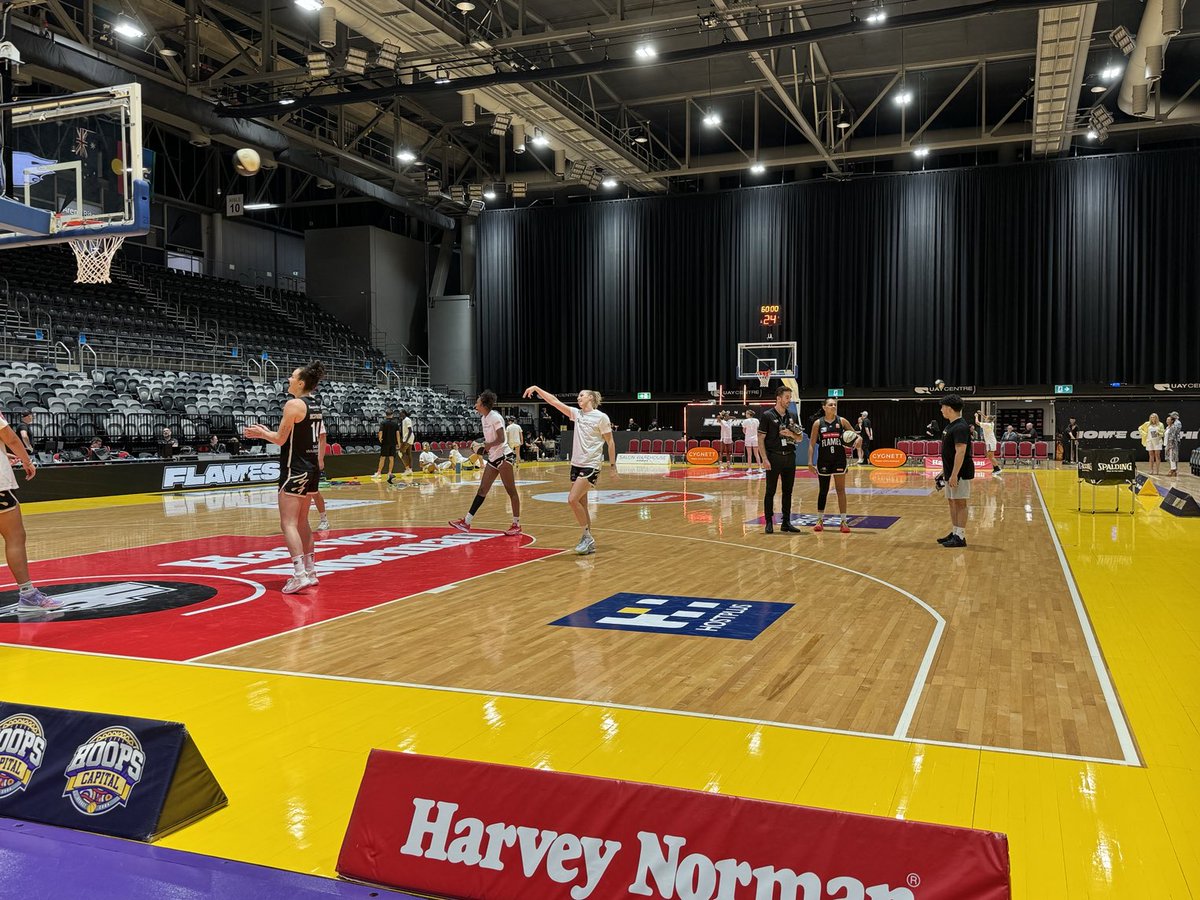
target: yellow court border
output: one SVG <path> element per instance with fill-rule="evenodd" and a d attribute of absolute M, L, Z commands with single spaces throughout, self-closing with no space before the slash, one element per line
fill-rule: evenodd
<path fill-rule="evenodd" d="M 184 665 L 2 646 L 2 697 L 8 700 L 185 721 L 230 797 L 230 807 L 165 839 L 162 845 L 330 876 L 368 749 L 381 747 L 633 780 L 879 815 L 1002 831 L 1009 836 L 1015 898 L 1200 897 L 1200 684 L 1200 567 L 1185 564 L 1200 557 L 1200 520 L 1177 520 L 1141 499 L 1136 516 L 1085 516 L 1075 512 L 1075 473 L 1053 470 L 1036 476 L 1145 763 L 1142 768 L 809 731 L 640 710 L 193 665 Z"/>

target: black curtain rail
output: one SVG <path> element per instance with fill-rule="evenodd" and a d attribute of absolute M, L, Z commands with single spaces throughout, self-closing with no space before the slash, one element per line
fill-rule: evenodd
<path fill-rule="evenodd" d="M 328 107 L 394 97 L 430 94 L 454 95 L 462 92 L 505 84 L 524 84 L 566 79 L 633 69 L 647 69 L 705 60 L 727 55 L 767 51 L 857 34 L 876 34 L 914 27 L 1019 11 L 1049 9 L 1072 5 L 1064 0 L 985 0 L 985 2 L 897 15 L 878 25 L 852 22 L 800 32 L 789 32 L 743 41 L 732 41 L 661 53 L 649 60 L 632 57 L 615 58 L 571 65 L 503 71 L 485 75 L 454 79 L 441 85 L 432 80 L 374 88 L 353 89 L 341 93 L 290 97 L 289 111 L 306 107 Z M 277 100 L 239 105 L 223 104 L 216 107 L 216 115 L 224 117 L 248 117 L 277 114 L 280 104 Z"/>
<path fill-rule="evenodd" d="M 797 341 L 799 384 L 910 393 L 936 379 L 979 386 L 1194 382 L 1200 369 L 1200 310 L 1194 298 L 1200 277 L 1200 149 L 1046 161 L 1020 165 L 772 186 L 720 193 L 486 212 L 479 223 L 476 319 L 482 383 L 508 396 L 535 382 L 565 391 L 590 386 L 615 396 L 641 391 L 694 394 L 715 380 L 735 392 L 736 343 L 767 340 L 759 318 L 762 303 L 780 307 L 775 339 Z"/>

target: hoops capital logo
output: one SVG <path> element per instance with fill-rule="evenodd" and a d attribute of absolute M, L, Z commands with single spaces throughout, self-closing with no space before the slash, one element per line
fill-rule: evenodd
<path fill-rule="evenodd" d="M 11 716 L 0 722 L 0 800 L 27 789 L 34 774 L 42 764 L 46 748 L 45 731 L 38 719 L 24 713 Z"/>
<path fill-rule="evenodd" d="M 785 603 L 623 593 L 619 593 L 550 624 L 565 626 L 747 640 L 753 640 L 793 605 Z"/>
<path fill-rule="evenodd" d="M 82 814 L 95 816 L 102 815 L 119 806 L 126 806 L 133 789 L 142 778 L 146 759 L 139 740 L 129 729 L 121 726 L 112 726 L 99 732 L 77 748 L 65 772 L 67 779 L 63 795 L 69 798 L 73 806 Z"/>

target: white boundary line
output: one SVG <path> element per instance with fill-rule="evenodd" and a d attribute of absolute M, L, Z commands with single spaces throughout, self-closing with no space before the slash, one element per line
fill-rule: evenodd
<path fill-rule="evenodd" d="M 117 660 L 265 675 L 305 678 L 315 680 L 432 691 L 444 693 L 556 703 L 603 709 L 615 709 L 768 727 L 830 735 L 878 739 L 911 744 L 1003 753 L 1092 763 L 1126 765 L 1123 760 L 1056 753 L 1025 749 L 916 738 L 897 738 L 893 735 L 831 728 L 684 710 L 677 710 L 593 700 L 556 697 L 479 689 L 394 681 L 229 665 L 193 660 L 168 660 L 0 642 L 0 646 L 22 650 L 104 658 Z"/>
<path fill-rule="evenodd" d="M 1098 681 L 1100 685 L 1121 750 L 1124 764 L 1141 767 L 1142 762 L 1139 756 L 1127 721 L 1122 710 L 1079 591 L 1068 563 L 1036 477 L 1033 483 L 1047 526 L 1063 572 Z"/>

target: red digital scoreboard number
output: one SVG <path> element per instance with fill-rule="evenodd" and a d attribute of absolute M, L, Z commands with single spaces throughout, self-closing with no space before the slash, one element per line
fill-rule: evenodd
<path fill-rule="evenodd" d="M 760 306 L 760 325 L 764 327 L 773 328 L 779 324 L 780 320 L 780 305 L 773 305 L 764 304 Z"/>

